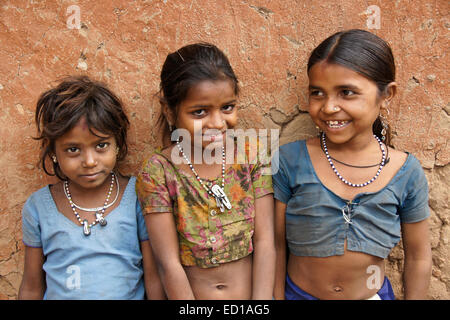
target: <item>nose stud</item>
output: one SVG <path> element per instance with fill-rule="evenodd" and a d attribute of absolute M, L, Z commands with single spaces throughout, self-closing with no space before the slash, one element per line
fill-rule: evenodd
<path fill-rule="evenodd" d="M 338 106 L 334 106 L 333 109 L 333 111 L 338 111 L 342 109 Z"/>

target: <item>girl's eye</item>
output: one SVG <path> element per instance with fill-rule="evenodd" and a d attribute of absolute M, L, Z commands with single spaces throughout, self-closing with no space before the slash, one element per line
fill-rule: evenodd
<path fill-rule="evenodd" d="M 230 112 L 234 110 L 235 106 L 236 105 L 226 105 L 222 107 L 222 110 L 226 112 Z"/>
<path fill-rule="evenodd" d="M 66 151 L 69 153 L 75 153 L 79 151 L 80 150 L 76 147 L 69 147 L 71 148 L 67 148 Z"/>
<path fill-rule="evenodd" d="M 96 148 L 98 149 L 96 150 L 102 151 L 106 151 L 110 144 L 111 143 L 106 142 L 102 142 L 98 144 L 97 144 Z"/>
<path fill-rule="evenodd" d="M 347 89 L 343 89 L 345 90 L 342 90 L 343 95 L 346 96 L 351 96 L 355 94 L 355 92 L 351 90 Z"/>
<path fill-rule="evenodd" d="M 100 142 L 97 146 L 97 148 L 102 149 L 104 149 L 108 147 L 109 143 L 105 142 L 101 143 Z"/>
<path fill-rule="evenodd" d="M 205 115 L 206 111 L 203 109 L 199 109 L 194 111 L 191 113 L 195 116 L 201 116 Z"/>
<path fill-rule="evenodd" d="M 322 96 L 324 95 L 322 91 L 318 90 L 311 90 L 310 92 L 310 96 L 316 96 L 320 97 L 318 96 Z"/>

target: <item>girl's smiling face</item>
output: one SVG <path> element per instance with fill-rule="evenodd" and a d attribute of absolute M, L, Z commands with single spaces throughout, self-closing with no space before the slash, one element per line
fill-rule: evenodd
<path fill-rule="evenodd" d="M 83 189 L 89 189 L 101 186 L 109 176 L 111 172 L 115 167 L 117 154 L 116 149 L 116 144 L 114 136 L 104 134 L 88 126 L 84 116 L 73 128 L 55 141 L 55 154 L 61 170 L 71 183 Z"/>
<path fill-rule="evenodd" d="M 235 91 L 234 82 L 227 80 L 218 80 L 214 81 L 206 80 L 198 83 L 189 89 L 186 97 L 177 108 L 177 113 L 175 122 L 175 127 L 179 129 L 186 129 L 190 134 L 192 143 L 194 143 L 194 136 L 196 134 L 202 137 L 202 148 L 209 147 L 214 147 L 214 144 L 222 144 L 226 136 L 226 130 L 234 128 L 237 123 L 237 98 Z"/>
<path fill-rule="evenodd" d="M 379 114 L 382 103 L 376 84 L 372 81 L 352 70 L 337 64 L 323 62 L 319 62 L 311 67 L 308 74 L 309 78 L 309 114 L 314 122 L 326 135 L 331 142 L 341 144 L 352 140 L 357 137 L 370 137 L 373 135 L 372 126 Z"/>

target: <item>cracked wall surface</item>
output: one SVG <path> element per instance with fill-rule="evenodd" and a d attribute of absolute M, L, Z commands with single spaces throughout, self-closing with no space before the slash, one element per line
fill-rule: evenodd
<path fill-rule="evenodd" d="M 203 41 L 215 42 L 228 56 L 240 81 L 241 88 L 239 125 L 244 128 L 267 128 L 280 129 L 280 144 L 316 135 L 306 109 L 306 61 L 311 50 L 328 36 L 337 31 L 353 28 L 368 29 L 371 14 L 368 5 L 377 5 L 380 9 L 380 28 L 369 30 L 389 41 L 393 49 L 397 66 L 398 94 L 392 105 L 389 118 L 393 131 L 393 144 L 397 149 L 413 153 L 421 162 L 429 182 L 431 215 L 430 224 L 433 255 L 433 267 L 429 299 L 450 299 L 449 230 L 449 128 L 450 106 L 448 83 L 449 21 L 449 1 L 433 1 L 379 0 L 370 2 L 349 0 L 299 1 L 198 0 L 86 1 L 67 0 L 45 1 L 4 0 L 0 4 L 0 292 L 0 299 L 16 299 L 23 270 L 23 252 L 21 225 L 21 207 L 32 192 L 53 181 L 37 168 L 38 143 L 31 138 L 35 135 L 34 110 L 38 95 L 55 84 L 55 80 L 70 74 L 85 74 L 106 82 L 124 100 L 131 123 L 129 156 L 123 167 L 124 173 L 135 173 L 144 155 L 158 144 L 155 125 L 159 107 L 153 95 L 158 91 L 160 68 L 167 54 L 188 43 Z M 401 273 L 403 269 L 403 253 L 400 242 L 386 261 L 387 272 L 397 296 L 402 297 Z M 67 8 L 75 4 L 80 10 L 80 28 L 69 29 Z"/>

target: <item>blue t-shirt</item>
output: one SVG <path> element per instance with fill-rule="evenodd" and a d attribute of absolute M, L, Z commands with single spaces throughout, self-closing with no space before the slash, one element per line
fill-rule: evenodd
<path fill-rule="evenodd" d="M 135 193 L 136 177 L 131 177 L 124 191 L 120 204 L 105 217 L 107 225 L 103 227 L 98 224 L 94 225 L 89 236 L 84 236 L 82 226 L 73 222 L 58 211 L 48 185 L 32 194 L 25 203 L 22 213 L 23 231 L 23 241 L 25 245 L 32 247 L 42 247 L 45 258 L 43 268 L 46 274 L 46 291 L 43 299 L 106 299 L 143 299 L 145 291 L 143 277 L 142 255 L 140 249 L 140 241 L 149 240 L 142 212 Z"/>
<path fill-rule="evenodd" d="M 426 178 L 420 163 L 413 155 L 409 154 L 405 162 L 388 184 L 378 192 L 367 192 L 358 194 L 351 202 L 338 196 L 322 184 L 315 172 L 308 153 L 305 140 L 300 140 L 281 146 L 278 155 L 275 155 L 272 161 L 274 176 L 273 175 L 274 198 L 286 204 L 286 236 L 289 250 L 293 255 L 304 256 L 324 257 L 344 254 L 344 244 L 347 239 L 347 249 L 385 258 L 401 238 L 401 223 L 413 223 L 423 220 L 429 216 L 428 197 L 428 186 Z"/>

